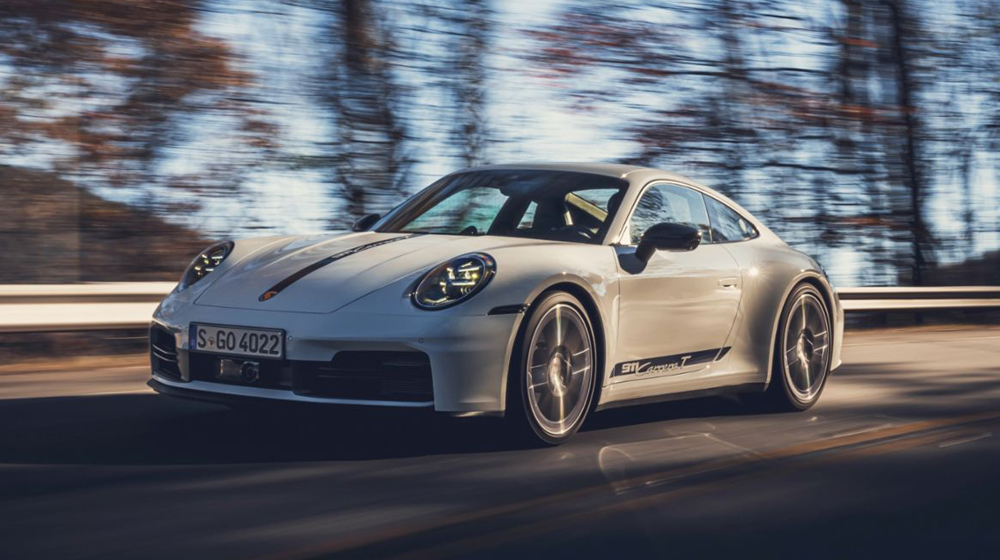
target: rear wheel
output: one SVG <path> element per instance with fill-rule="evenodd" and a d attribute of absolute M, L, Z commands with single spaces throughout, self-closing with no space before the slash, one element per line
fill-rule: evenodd
<path fill-rule="evenodd" d="M 817 402 L 823 389 L 830 370 L 830 356 L 832 337 L 830 315 L 822 296 L 816 288 L 809 284 L 799 284 L 789 297 L 783 309 L 775 344 L 771 384 L 764 396 L 764 403 L 769 409 L 796 411 L 806 410 Z"/>
<path fill-rule="evenodd" d="M 554 292 L 545 296 L 535 305 L 520 340 L 520 357 L 517 368 L 512 368 L 511 382 L 508 387 L 508 416 L 523 431 L 545 444 L 556 445 L 565 441 L 577 431 L 585 420 L 590 407 L 596 381 L 595 364 L 595 339 L 590 321 L 578 300 L 566 292 Z"/>

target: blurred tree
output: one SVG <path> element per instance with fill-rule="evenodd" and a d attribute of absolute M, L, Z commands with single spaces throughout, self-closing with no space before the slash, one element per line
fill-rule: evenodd
<path fill-rule="evenodd" d="M 210 232 L 288 231 L 314 225 L 341 228 L 367 212 L 383 212 L 440 170 L 509 158 L 544 157 L 534 149 L 550 145 L 560 158 L 597 159 L 613 150 L 622 161 L 675 169 L 715 186 L 768 221 L 784 238 L 828 263 L 849 263 L 843 277 L 866 283 L 924 282 L 937 263 L 965 259 L 1000 244 L 1000 211 L 995 190 L 1000 144 L 1000 0 L 684 0 L 576 0 L 531 4 L 468 0 L 1 0 L 0 5 L 0 158 L 5 165 L 49 172 L 22 175 L 34 181 L 48 175 L 91 188 L 116 187 L 128 204 L 151 207 Z M 581 118 L 564 120 L 566 110 Z"/>
<path fill-rule="evenodd" d="M 919 0 L 728 0 L 676 4 L 654 0 L 622 0 L 608 3 L 570 2 L 560 9 L 551 23 L 526 30 L 534 44 L 524 50 L 536 70 L 561 87 L 570 107 L 617 115 L 638 148 L 626 161 L 688 170 L 766 217 L 789 241 L 827 260 L 838 246 L 865 256 L 858 272 L 869 282 L 896 282 L 896 271 L 907 270 L 907 283 L 919 284 L 941 250 L 956 253 L 929 227 L 928 208 L 937 193 L 960 192 L 983 167 L 983 150 L 996 150 L 997 90 L 993 79 L 998 57 L 998 12 L 976 3 L 940 4 Z M 971 187 L 965 187 L 964 239 L 957 243 L 967 251 L 976 243 L 969 224 L 986 221 L 995 230 L 996 212 L 968 207 Z M 933 18 L 950 23 L 930 29 L 920 23 Z M 947 175 L 957 168 L 959 179 Z"/>
<path fill-rule="evenodd" d="M 827 187 L 829 180 L 801 181 L 802 174 L 818 178 L 837 171 L 827 162 L 808 157 L 824 140 L 831 99 L 818 89 L 825 71 L 810 65 L 788 65 L 787 34 L 801 32 L 806 22 L 791 9 L 792 2 L 727 0 L 717 3 L 624 2 L 598 7 L 583 3 L 571 5 L 556 24 L 530 33 L 542 46 L 534 51 L 533 61 L 566 86 L 574 103 L 585 106 L 602 105 L 602 110 L 635 117 L 622 119 L 640 149 L 628 162 L 685 169 L 696 168 L 699 176 L 764 216 L 796 224 L 819 223 L 820 236 L 827 230 L 824 223 L 833 219 L 825 206 L 834 202 L 839 193 Z M 598 75 L 603 82 L 618 84 L 615 89 L 593 89 Z M 774 198 L 768 204 L 754 204 L 756 198 Z"/>
<path fill-rule="evenodd" d="M 411 190 L 410 169 L 420 160 L 413 153 L 428 154 L 428 144 L 442 142 L 468 166 L 485 162 L 490 135 L 487 125 L 487 48 L 493 14 L 487 0 L 412 3 L 387 0 L 318 0 L 313 4 L 328 20 L 322 46 L 327 70 L 317 96 L 327 109 L 335 131 L 334 141 L 322 145 L 323 154 L 306 165 L 329 171 L 333 197 L 343 201 L 340 211 L 330 218 L 331 225 L 342 228 L 368 212 L 385 212 Z"/>
<path fill-rule="evenodd" d="M 406 150 L 407 131 L 405 117 L 401 107 L 405 96 L 393 72 L 392 60 L 396 56 L 394 39 L 384 7 L 374 0 L 336 0 L 321 5 L 332 14 L 328 43 L 332 57 L 328 63 L 329 72 L 319 96 L 329 108 L 335 123 L 335 141 L 326 147 L 327 155 L 321 158 L 321 165 L 333 171 L 335 197 L 343 200 L 342 211 L 330 217 L 333 227 L 343 227 L 369 212 L 384 212 L 398 201 L 405 191 L 406 177 L 412 161 Z"/>
<path fill-rule="evenodd" d="M 487 127 L 487 65 L 486 61 L 491 26 L 494 15 L 487 0 L 468 0 L 449 6 L 440 16 L 455 27 L 451 38 L 451 47 L 446 51 L 452 54 L 440 71 L 450 78 L 449 83 L 455 115 L 449 140 L 459 148 L 465 166 L 472 166 L 486 163 L 489 134 Z"/>
<path fill-rule="evenodd" d="M 0 182 L 3 202 L 0 207 L 0 283 L 70 283 L 75 282 L 176 280 L 195 253 L 210 243 L 194 231 L 166 222 L 152 213 L 132 206 L 103 199 L 47 172 L 0 165 Z"/>
<path fill-rule="evenodd" d="M 0 101 L 0 156 L 7 161 L 52 170 L 61 177 L 99 186 L 127 187 L 136 191 L 130 198 L 134 204 L 152 204 L 154 192 L 140 190 L 148 186 L 181 187 L 201 194 L 213 190 L 231 190 L 241 184 L 249 159 L 274 146 L 275 126 L 249 101 L 252 76 L 239 68 L 234 52 L 223 42 L 199 31 L 199 0 L 6 0 L 0 4 L 0 62 L 9 69 Z M 222 132 L 215 142 L 230 141 L 215 148 L 226 156 L 165 170 L 166 155 L 190 141 L 188 126 L 203 126 L 208 118 L 217 118 Z"/>
<path fill-rule="evenodd" d="M 844 0 L 845 13 L 839 25 L 829 27 L 831 43 L 838 45 L 837 56 L 831 62 L 832 89 L 836 92 L 836 110 L 831 114 L 830 129 L 832 141 L 836 149 L 831 155 L 835 160 L 838 176 L 856 196 L 846 197 L 845 204 L 850 206 L 849 214 L 854 217 L 848 221 L 866 231 L 869 243 L 868 252 L 873 268 L 891 268 L 895 261 L 888 238 L 892 228 L 879 168 L 884 156 L 878 132 L 880 117 L 869 93 L 875 54 L 878 50 L 876 39 L 869 36 L 871 8 L 862 0 Z"/>
<path fill-rule="evenodd" d="M 905 0 L 886 0 L 891 27 L 892 61 L 896 68 L 895 76 L 897 95 L 896 104 L 901 120 L 900 146 L 901 180 L 909 194 L 909 207 L 907 211 L 912 247 L 912 271 L 911 280 L 914 285 L 923 285 L 923 275 L 927 259 L 927 246 L 930 241 L 930 235 L 924 220 L 925 189 L 923 168 L 925 164 L 921 141 L 920 121 L 916 102 L 921 84 L 920 78 L 915 75 L 915 55 L 912 43 L 918 41 L 922 34 L 917 19 L 910 11 Z"/>

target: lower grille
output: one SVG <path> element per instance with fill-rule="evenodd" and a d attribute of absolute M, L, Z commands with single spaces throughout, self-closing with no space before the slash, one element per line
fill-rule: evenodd
<path fill-rule="evenodd" d="M 424 402 L 433 400 L 433 389 L 429 357 L 424 352 L 394 351 L 340 351 L 331 362 L 294 362 L 294 391 L 298 394 L 318 397 L 369 400 Z"/>
<path fill-rule="evenodd" d="M 191 380 L 268 389 L 290 390 L 296 394 L 315 397 L 373 401 L 426 402 L 434 400 L 429 356 L 422 352 L 398 351 L 340 351 L 331 361 L 323 362 L 226 357 L 197 352 L 187 353 Z M 254 368 L 254 375 L 243 375 L 243 368 L 248 365 Z M 154 348 L 154 356 L 160 352 Z"/>
<path fill-rule="evenodd" d="M 150 354 L 152 370 L 156 373 L 160 375 L 176 379 L 181 379 L 181 374 L 178 361 L 178 354 L 174 335 L 162 327 L 156 326 L 151 327 L 149 336 L 150 342 Z"/>
<path fill-rule="evenodd" d="M 292 387 L 290 362 L 285 361 L 249 358 L 225 358 L 214 355 L 195 352 L 189 352 L 188 356 L 190 376 L 192 380 L 235 385 L 250 386 L 260 388 L 290 390 Z M 254 376 L 248 377 L 241 374 L 245 364 L 254 364 L 257 368 Z"/>

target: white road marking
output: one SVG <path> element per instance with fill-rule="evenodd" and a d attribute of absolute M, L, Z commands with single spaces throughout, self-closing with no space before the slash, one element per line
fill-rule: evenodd
<path fill-rule="evenodd" d="M 980 434 L 968 437 L 950 441 L 944 442 L 938 445 L 939 448 L 945 448 L 953 446 L 972 442 L 987 438 L 992 436 L 992 432 L 985 432 Z"/>

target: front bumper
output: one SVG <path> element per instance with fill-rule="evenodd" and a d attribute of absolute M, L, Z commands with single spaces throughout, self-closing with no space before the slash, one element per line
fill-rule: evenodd
<path fill-rule="evenodd" d="M 403 315 L 365 314 L 353 312 L 316 313 L 266 312 L 199 305 L 167 299 L 157 310 L 153 319 L 153 329 L 162 329 L 172 337 L 176 352 L 176 370 L 158 372 L 155 348 L 153 377 L 150 386 L 161 393 L 216 402 L 237 399 L 265 399 L 281 401 L 416 408 L 432 408 L 437 411 L 456 413 L 503 412 L 507 366 L 517 327 L 523 315 L 463 315 L 441 312 L 423 312 Z M 188 351 L 188 327 L 192 322 L 283 330 L 285 334 L 285 363 L 329 363 L 341 351 L 422 352 L 429 358 L 433 399 L 420 401 L 372 398 L 341 398 L 304 394 L 292 389 L 207 381 L 203 371 L 191 371 L 204 363 L 205 354 Z"/>

